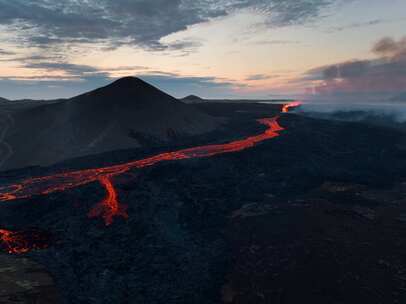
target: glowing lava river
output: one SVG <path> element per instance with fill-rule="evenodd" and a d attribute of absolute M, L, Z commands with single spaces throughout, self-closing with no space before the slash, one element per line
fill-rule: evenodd
<path fill-rule="evenodd" d="M 292 109 L 299 107 L 303 104 L 302 103 L 301 101 L 296 101 L 283 105 L 282 109 L 282 113 L 287 113 Z"/>
<path fill-rule="evenodd" d="M 113 178 L 134 169 L 139 169 L 152 166 L 160 162 L 196 158 L 205 158 L 221 154 L 241 151 L 250 148 L 263 141 L 274 138 L 279 136 L 279 132 L 285 129 L 278 124 L 278 117 L 258 119 L 258 122 L 268 127 L 263 133 L 243 139 L 223 144 L 218 144 L 194 147 L 171 152 L 167 152 L 142 159 L 122 164 L 99 168 L 81 170 L 41 177 L 30 178 L 14 184 L 0 186 L 0 202 L 4 202 L 28 198 L 39 195 L 45 195 L 74 188 L 94 182 L 98 182 L 103 186 L 106 191 L 106 197 L 97 204 L 89 213 L 89 217 L 99 217 L 103 218 L 106 225 L 112 225 L 114 217 L 120 216 L 124 218 L 128 217 L 125 206 L 119 203 L 118 196 L 113 183 Z M 6 230 L 0 230 L 0 241 L 9 253 L 24 253 L 34 249 L 41 248 L 41 246 L 36 245 L 34 241 L 27 242 L 24 238 L 24 233 L 13 232 Z M 299 105 L 296 101 L 288 106 L 284 105 L 282 112 L 287 112 L 291 108 L 296 107 Z"/>

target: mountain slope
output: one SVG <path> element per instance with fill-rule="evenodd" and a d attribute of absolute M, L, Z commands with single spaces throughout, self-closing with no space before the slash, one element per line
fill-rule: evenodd
<path fill-rule="evenodd" d="M 118 80 L 108 86 L 65 100 L 19 111 L 13 114 L 14 122 L 14 127 L 6 136 L 5 141 L 13 149 L 13 154 L 4 164 L 1 170 L 34 165 L 48 165 L 69 158 L 129 148 L 139 147 L 145 145 L 139 138 L 152 138 L 156 141 L 163 142 L 169 141 L 176 137 L 200 134 L 214 130 L 218 124 L 216 120 L 192 107 L 181 102 L 141 80 L 136 78 L 127 77 Z"/>

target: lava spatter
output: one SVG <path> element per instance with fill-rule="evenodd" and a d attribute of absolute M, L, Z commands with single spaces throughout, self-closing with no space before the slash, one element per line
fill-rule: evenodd
<path fill-rule="evenodd" d="M 223 144 L 199 146 L 176 151 L 163 153 L 147 158 L 113 166 L 62 173 L 43 177 L 30 178 L 17 183 L 0 187 L 0 201 L 9 201 L 20 199 L 29 198 L 36 195 L 45 195 L 59 191 L 63 191 L 84 185 L 94 182 L 98 182 L 105 188 L 107 193 L 106 197 L 91 210 L 89 214 L 90 217 L 102 217 L 107 225 L 112 224 L 114 217 L 119 216 L 127 218 L 126 207 L 119 204 L 117 192 L 112 182 L 112 178 L 127 172 L 133 169 L 139 169 L 152 166 L 160 162 L 196 158 L 204 158 L 226 153 L 237 152 L 252 147 L 262 141 L 279 136 L 279 132 L 285 129 L 278 124 L 278 117 L 259 119 L 258 122 L 268 127 L 263 133 L 243 139 Z"/>
<path fill-rule="evenodd" d="M 23 254 L 33 250 L 44 249 L 48 248 L 50 244 L 50 238 L 49 234 L 41 232 L 37 230 L 30 230 L 18 232 L 2 229 L 0 229 L 0 249 L 2 246 L 4 250 L 11 254 Z"/>

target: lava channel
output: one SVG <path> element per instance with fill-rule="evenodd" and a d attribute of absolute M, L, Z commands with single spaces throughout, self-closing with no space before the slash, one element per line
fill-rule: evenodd
<path fill-rule="evenodd" d="M 126 207 L 121 205 L 118 200 L 117 192 L 112 181 L 114 177 L 134 169 L 149 167 L 161 162 L 194 158 L 203 158 L 226 153 L 237 152 L 252 147 L 260 142 L 277 137 L 284 128 L 279 125 L 278 117 L 259 119 L 258 122 L 268 127 L 263 133 L 243 139 L 223 144 L 201 146 L 163 153 L 147 158 L 113 166 L 82 170 L 63 173 L 42 177 L 38 177 L 26 179 L 14 184 L 5 185 L 0 187 L 0 201 L 4 202 L 13 200 L 30 198 L 37 195 L 45 195 L 60 191 L 64 191 L 94 182 L 99 182 L 106 190 L 106 197 L 93 208 L 88 215 L 91 217 L 99 217 L 103 218 L 106 225 L 110 225 L 116 216 L 127 218 Z"/>

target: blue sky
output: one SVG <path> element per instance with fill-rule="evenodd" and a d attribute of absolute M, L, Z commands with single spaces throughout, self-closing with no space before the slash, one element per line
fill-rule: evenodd
<path fill-rule="evenodd" d="M 0 96 L 11 99 L 29 98 L 44 99 L 72 96 L 108 83 L 119 77 L 131 75 L 140 77 L 177 97 L 194 94 L 210 98 L 258 98 L 301 97 L 316 98 L 356 96 L 367 98 L 378 96 L 383 99 L 402 94 L 406 89 L 406 2 L 402 0 L 379 1 L 375 0 L 182 0 L 110 0 L 68 1 L 36 0 L 0 0 Z"/>

